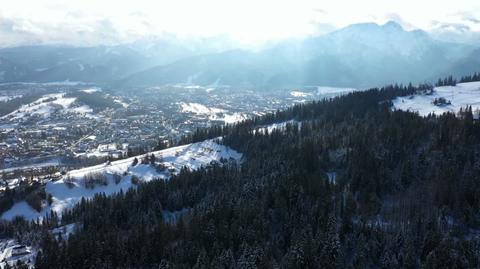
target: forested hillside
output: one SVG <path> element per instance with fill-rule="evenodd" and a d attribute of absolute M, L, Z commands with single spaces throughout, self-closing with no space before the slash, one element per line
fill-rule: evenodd
<path fill-rule="evenodd" d="M 168 181 L 154 181 L 143 184 L 137 189 L 109 197 L 102 195 L 90 201 L 84 201 L 63 215 L 61 224 L 77 223 L 78 231 L 66 239 L 56 240 L 45 230 L 36 264 L 37 268 L 421 268 L 477 268 L 480 264 L 479 212 L 480 194 L 480 123 L 474 119 L 470 107 L 457 114 L 421 117 L 415 113 L 391 110 L 391 99 L 430 89 L 429 85 L 418 87 L 393 86 L 353 93 L 337 98 L 295 106 L 290 109 L 230 126 L 199 130 L 184 142 L 191 142 L 221 135 L 225 144 L 244 154 L 245 158 L 241 164 L 213 165 L 197 171 L 184 171 Z M 259 132 L 257 126 L 293 120 L 283 128 Z M 56 226 L 59 219 L 54 215 L 44 221 L 47 226 Z M 164 220 L 165 211 L 174 213 L 179 218 Z M 25 225 L 31 229 L 46 229 L 16 221 L 16 226 Z M 11 231 L 9 225 L 3 230 Z"/>

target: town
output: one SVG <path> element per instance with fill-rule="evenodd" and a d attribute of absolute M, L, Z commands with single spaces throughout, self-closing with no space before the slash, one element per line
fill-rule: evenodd
<path fill-rule="evenodd" d="M 0 102 L 6 107 L 15 106 L 0 116 L 0 172 L 6 186 L 12 179 L 25 178 L 29 175 L 39 176 L 92 165 L 136 155 L 165 147 L 198 128 L 232 123 L 287 107 L 295 103 L 309 101 L 339 94 L 343 90 L 308 88 L 301 91 L 281 90 L 263 92 L 244 89 L 233 89 L 227 86 L 211 88 L 183 85 L 142 88 L 126 91 L 110 89 L 82 83 L 51 83 L 47 84 L 35 83 L 22 84 L 0 84 Z"/>

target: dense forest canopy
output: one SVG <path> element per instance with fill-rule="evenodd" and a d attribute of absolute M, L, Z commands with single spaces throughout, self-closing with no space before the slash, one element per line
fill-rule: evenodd
<path fill-rule="evenodd" d="M 416 113 L 393 110 L 391 104 L 393 98 L 432 90 L 430 85 L 411 86 L 395 85 L 305 104 L 233 125 L 199 130 L 181 142 L 185 143 L 222 136 L 221 142 L 245 154 L 242 163 L 226 161 L 195 171 L 184 171 L 167 181 L 154 181 L 142 184 L 137 188 L 111 196 L 99 195 L 92 200 L 82 202 L 59 218 L 55 213 L 44 220 L 42 225 L 30 224 L 20 219 L 2 225 L 3 234 L 22 234 L 32 230 L 42 231 L 41 250 L 36 261 L 37 268 L 473 268 L 480 266 L 479 211 L 480 197 L 480 122 L 474 119 L 471 107 L 466 107 L 456 115 L 451 113 L 421 117 Z M 69 223 L 77 223 L 77 231 L 67 238 L 54 238 L 47 229 Z M 257 126 L 290 120 L 284 129 L 262 132 L 256 131 Z M 164 211 L 181 213 L 178 220 L 168 221 L 164 219 Z"/>

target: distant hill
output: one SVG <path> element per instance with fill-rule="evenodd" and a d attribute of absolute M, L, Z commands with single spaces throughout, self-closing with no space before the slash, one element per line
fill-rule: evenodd
<path fill-rule="evenodd" d="M 10 60 L 0 56 L 0 82 L 5 81 L 13 81 L 22 80 L 29 71 L 27 67 L 20 64 L 15 63 L 11 61 Z"/>
<path fill-rule="evenodd" d="M 113 46 L 80 47 L 58 46 L 29 46 L 0 49 L 0 82 L 45 82 L 62 81 L 107 82 L 121 79 L 132 74 L 155 66 L 168 64 L 183 58 L 214 51 L 219 51 L 210 48 L 205 44 L 186 45 L 180 42 L 167 40 L 155 40 L 151 41 L 139 41 L 135 43 Z"/>
<path fill-rule="evenodd" d="M 304 40 L 284 42 L 259 52 L 233 51 L 227 53 L 198 56 L 178 61 L 168 65 L 155 67 L 133 75 L 121 82 L 126 86 L 189 82 L 194 84 L 207 85 L 215 81 L 228 85 L 278 87 L 305 85 L 323 85 L 356 87 L 380 85 L 387 83 L 416 81 L 421 83 L 426 78 L 434 78 L 454 71 L 455 63 L 474 61 L 467 56 L 475 49 L 469 45 L 442 42 L 434 39 L 423 31 L 407 31 L 395 22 L 390 22 L 384 25 L 378 25 L 373 23 L 355 24 L 323 36 L 310 38 Z M 472 64 L 472 68 L 467 68 L 461 72 L 469 73 L 474 71 L 476 64 Z"/>
<path fill-rule="evenodd" d="M 312 37 L 300 40 L 288 40 L 257 51 L 235 49 L 227 50 L 232 46 L 224 46 L 221 39 L 211 39 L 194 42 L 182 42 L 174 40 L 163 40 L 145 41 L 115 46 L 79 47 L 51 46 L 35 46 L 0 49 L 0 82 L 8 82 L 21 81 L 25 82 L 80 81 L 102 83 L 112 83 L 117 87 L 151 86 L 180 83 L 202 85 L 221 84 L 241 87 L 272 88 L 311 85 L 350 87 L 367 87 L 396 82 L 424 82 L 426 78 L 433 81 L 440 77 L 451 74 L 459 76 L 478 71 L 480 66 L 480 48 L 472 45 L 444 42 L 433 38 L 429 33 L 419 30 L 407 31 L 394 21 L 381 25 L 371 23 L 355 24 L 322 36 Z"/>

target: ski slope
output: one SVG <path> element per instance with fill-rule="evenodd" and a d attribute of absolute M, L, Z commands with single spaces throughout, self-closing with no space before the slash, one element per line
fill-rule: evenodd
<path fill-rule="evenodd" d="M 213 140 L 208 140 L 201 142 L 175 147 L 149 153 L 148 155 L 154 154 L 167 169 L 162 171 L 157 171 L 154 167 L 149 164 L 140 164 L 144 155 L 136 157 L 140 163 L 133 166 L 134 157 L 116 161 L 109 164 L 103 164 L 85 168 L 69 171 L 61 180 L 48 182 L 45 188 L 46 193 L 52 195 L 52 205 L 45 204 L 40 212 L 35 211 L 24 201 L 16 203 L 11 209 L 2 214 L 1 219 L 10 220 L 17 216 L 22 216 L 29 220 L 35 220 L 44 216 L 52 210 L 60 215 L 66 209 L 72 207 L 84 198 L 88 199 L 94 197 L 95 194 L 103 193 L 110 195 L 122 191 L 124 192 L 136 185 L 132 181 L 132 177 L 137 177 L 140 181 L 147 182 L 154 179 L 168 179 L 172 174 L 176 174 L 184 167 L 191 170 L 195 170 L 208 165 L 214 162 L 219 162 L 223 159 L 238 161 L 242 159 L 242 154 L 223 145 L 219 144 Z M 107 185 L 96 185 L 93 189 L 85 187 L 83 183 L 84 176 L 92 175 L 101 174 L 106 176 L 107 181 Z M 121 178 L 117 185 L 114 177 Z M 65 181 L 71 181 L 68 187 Z"/>
<path fill-rule="evenodd" d="M 24 119 L 30 116 L 38 116 L 43 118 L 47 118 L 57 111 L 59 111 L 62 113 L 66 113 L 87 114 L 93 112 L 91 108 L 86 105 L 78 106 L 74 106 L 76 99 L 72 97 L 65 97 L 65 93 L 57 93 L 55 94 L 47 94 L 33 102 L 25 105 L 23 105 L 16 110 L 0 118 L 0 119 L 5 120 L 15 120 Z"/>
<path fill-rule="evenodd" d="M 247 116 L 241 113 L 236 112 L 234 113 L 228 113 L 228 111 L 224 109 L 212 107 L 208 107 L 204 105 L 197 103 L 189 103 L 181 102 L 177 104 L 181 107 L 181 112 L 189 114 L 193 114 L 199 116 L 204 116 L 210 120 L 215 121 L 222 121 L 226 123 L 226 124 L 230 124 L 238 122 L 247 119 Z"/>
<path fill-rule="evenodd" d="M 480 82 L 472 82 L 468 83 L 461 83 L 454 86 L 435 87 L 433 94 L 418 94 L 402 97 L 398 97 L 393 100 L 393 108 L 401 110 L 417 112 L 422 116 L 426 116 L 431 113 L 434 113 L 438 115 L 447 112 L 457 113 L 461 108 L 465 108 L 467 106 L 472 106 L 472 111 L 480 110 Z M 434 99 L 442 97 L 451 102 L 449 105 L 437 106 L 433 104 Z"/>

